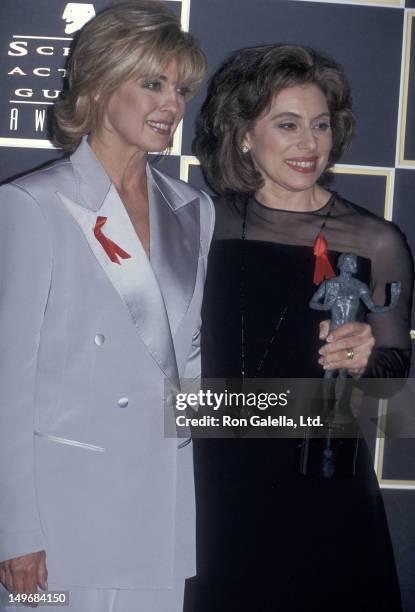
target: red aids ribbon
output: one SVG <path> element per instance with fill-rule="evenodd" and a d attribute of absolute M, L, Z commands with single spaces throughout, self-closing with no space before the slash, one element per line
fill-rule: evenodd
<path fill-rule="evenodd" d="M 329 260 L 327 256 L 327 250 L 328 245 L 323 233 L 320 231 L 315 240 L 314 245 L 314 254 L 316 258 L 315 265 L 314 276 L 313 280 L 314 284 L 319 285 L 324 279 L 333 277 L 335 274 Z"/>
<path fill-rule="evenodd" d="M 122 263 L 118 260 L 118 256 L 123 259 L 127 259 L 131 257 L 131 256 L 115 243 L 107 237 L 102 233 L 101 229 L 107 221 L 107 217 L 98 216 L 97 219 L 96 224 L 93 231 L 96 238 L 100 243 L 107 254 L 111 261 L 120 265 Z"/>

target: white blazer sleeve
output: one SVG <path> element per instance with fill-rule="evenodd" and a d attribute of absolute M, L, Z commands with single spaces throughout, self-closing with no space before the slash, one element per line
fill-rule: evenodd
<path fill-rule="evenodd" d="M 204 198 L 201 202 L 200 222 L 201 224 L 201 247 L 207 266 L 207 259 L 215 225 L 215 209 L 211 197 L 206 192 L 202 191 Z"/>
<path fill-rule="evenodd" d="M 204 267 L 204 282 L 206 277 L 208 255 L 214 229 L 215 221 L 215 211 L 213 203 L 209 195 L 202 191 L 200 203 L 200 251 L 201 261 Z M 200 324 L 199 329 L 194 335 L 190 352 L 187 357 L 186 366 L 184 371 L 183 378 L 197 381 L 197 386 L 191 388 L 195 393 L 199 387 L 199 381 L 201 374 L 201 360 L 200 349 L 201 341 Z"/>
<path fill-rule="evenodd" d="M 47 230 L 47 222 L 37 203 L 28 193 L 13 184 L 0 187 L 0 433 L 0 561 L 43 549 L 44 543 L 38 512 L 34 473 L 34 397 L 36 385 L 37 358 L 42 324 L 50 287 L 52 263 L 50 236 Z"/>

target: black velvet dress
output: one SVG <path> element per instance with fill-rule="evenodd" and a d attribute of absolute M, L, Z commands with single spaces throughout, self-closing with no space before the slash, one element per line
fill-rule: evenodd
<path fill-rule="evenodd" d="M 187 582 L 185 612 L 311 611 L 326 612 L 361 611 L 398 612 L 401 608 L 394 558 L 382 500 L 369 451 L 364 441 L 359 442 L 355 477 L 341 480 L 301 476 L 297 470 L 300 439 L 194 439 L 197 499 L 198 577 Z M 403 287 L 398 307 L 394 312 L 368 316 L 378 344 L 366 374 L 370 376 L 406 376 L 409 359 L 409 317 L 412 287 L 412 262 L 403 236 L 394 226 L 333 194 L 327 205 L 312 214 L 269 209 L 251 198 L 247 205 L 246 241 L 241 240 L 244 203 L 243 199 L 218 200 L 216 228 L 210 254 L 202 317 L 202 366 L 204 378 L 239 378 L 241 373 L 241 302 L 243 298 L 247 377 L 254 377 L 277 321 L 287 305 L 286 314 L 261 369 L 260 377 L 322 377 L 323 371 L 318 362 L 318 323 L 328 315 L 308 309 L 308 303 L 316 288 L 313 284 L 314 258 L 312 245 L 330 208 L 324 232 L 328 242 L 330 259 L 334 267 L 340 252 L 352 252 L 358 254 L 359 278 L 369 284 L 376 303 L 384 304 L 386 283 L 401 279 Z M 245 293 L 241 299 L 241 282 Z"/>

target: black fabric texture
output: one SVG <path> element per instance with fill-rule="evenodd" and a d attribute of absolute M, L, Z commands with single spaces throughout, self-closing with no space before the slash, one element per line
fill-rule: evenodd
<path fill-rule="evenodd" d="M 302 476 L 297 469 L 301 439 L 194 439 L 198 519 L 198 577 L 187 582 L 185 612 L 264 611 L 297 611 L 342 612 L 347 610 L 400 612 L 401 605 L 392 547 L 382 500 L 368 447 L 363 439 L 359 440 L 355 477 L 341 480 Z M 216 228 L 209 259 L 202 316 L 202 375 L 207 378 L 239 378 L 241 373 L 241 282 L 244 288 L 246 363 L 247 377 L 254 376 L 275 325 L 287 305 L 287 312 L 261 370 L 260 377 L 289 378 L 322 377 L 323 371 L 318 362 L 318 326 L 327 314 L 309 309 L 308 303 L 316 288 L 312 283 L 314 267 L 313 244 L 332 202 L 324 233 L 328 243 L 330 261 L 335 269 L 339 254 L 350 251 L 358 256 L 358 278 L 368 284 L 376 304 L 385 304 L 388 283 L 401 280 L 403 290 L 396 310 L 378 315 L 361 310 L 359 318 L 370 322 L 377 344 L 364 376 L 403 377 L 407 375 L 410 351 L 409 326 L 413 277 L 412 260 L 403 234 L 393 225 L 336 195 L 320 210 L 310 213 L 269 209 L 250 197 L 247 210 L 246 241 L 241 241 L 244 204 L 243 198 L 219 199 L 216 203 Z"/>

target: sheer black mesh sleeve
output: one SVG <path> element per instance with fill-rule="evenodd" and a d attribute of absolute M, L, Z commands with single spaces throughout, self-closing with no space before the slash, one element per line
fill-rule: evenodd
<path fill-rule="evenodd" d="M 381 314 L 368 313 L 367 320 L 371 325 L 376 340 L 376 344 L 364 376 L 380 378 L 403 377 L 408 375 L 410 364 L 411 347 L 409 334 L 412 298 L 413 278 L 413 262 L 404 236 L 394 225 L 389 223 L 377 228 L 372 257 L 372 269 L 371 282 L 374 301 L 380 305 L 386 300 L 386 289 L 391 282 L 400 280 L 402 285 L 400 298 L 396 308 L 388 312 Z"/>

